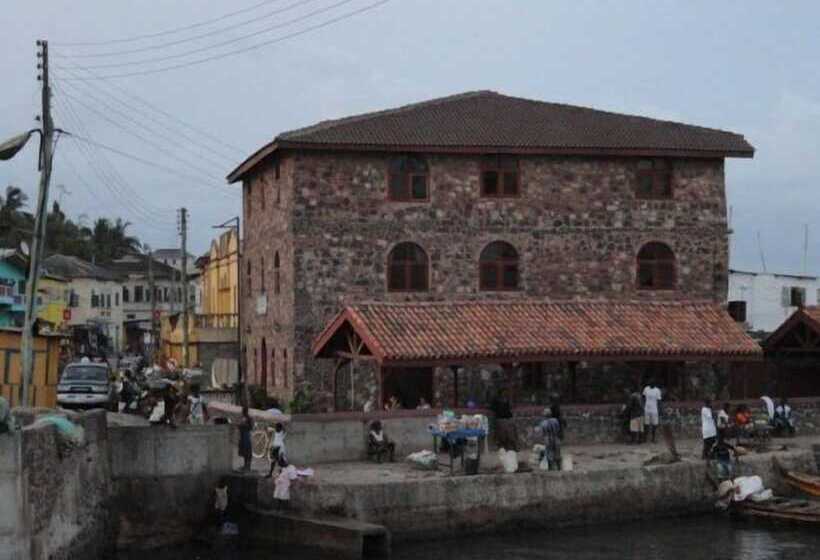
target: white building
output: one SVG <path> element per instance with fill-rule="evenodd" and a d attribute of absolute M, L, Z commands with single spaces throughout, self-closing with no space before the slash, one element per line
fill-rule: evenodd
<path fill-rule="evenodd" d="M 820 278 L 812 276 L 753 272 L 730 270 L 729 281 L 729 311 L 735 313 L 745 305 L 745 321 L 749 331 L 772 332 L 800 306 L 817 305 L 820 294 Z"/>
<path fill-rule="evenodd" d="M 121 286 L 120 279 L 109 270 L 92 264 L 77 257 L 57 254 L 46 258 L 43 265 L 46 273 L 59 276 L 67 280 L 69 292 L 67 314 L 64 322 L 75 332 L 83 330 L 86 334 L 79 338 L 75 333 L 75 339 L 83 340 L 82 344 L 90 347 L 78 349 L 84 351 L 108 349 L 118 351 L 124 347 L 125 340 L 123 307 L 120 295 Z M 109 340 L 100 340 L 100 335 Z"/>
<path fill-rule="evenodd" d="M 169 249 L 158 249 L 151 252 L 155 260 L 161 262 L 166 265 L 174 268 L 180 272 L 182 269 L 182 250 L 174 247 Z M 192 274 L 198 272 L 195 263 L 196 258 L 192 255 L 188 253 L 187 258 L 187 264 L 188 274 Z"/>

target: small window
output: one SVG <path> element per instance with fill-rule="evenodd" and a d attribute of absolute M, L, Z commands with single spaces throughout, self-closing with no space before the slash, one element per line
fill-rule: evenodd
<path fill-rule="evenodd" d="M 392 159 L 389 164 L 388 183 L 389 200 L 402 202 L 423 201 L 428 200 L 428 170 L 426 162 L 423 158 L 415 156 L 406 156 Z"/>
<path fill-rule="evenodd" d="M 111 308 L 111 296 L 110 294 L 106 294 L 106 308 Z"/>
<path fill-rule="evenodd" d="M 123 287 L 122 290 L 122 297 L 123 303 L 129 303 L 130 301 L 130 295 L 128 287 Z"/>
<path fill-rule="evenodd" d="M 95 308 L 99 307 L 99 303 L 98 296 L 92 289 L 90 298 L 91 304 L 91 308 Z"/>
<path fill-rule="evenodd" d="M 275 179 L 278 180 L 280 179 L 280 162 L 278 161 L 276 161 L 275 168 Z"/>
<path fill-rule="evenodd" d="M 388 256 L 388 291 L 428 291 L 428 257 L 424 250 L 414 243 L 406 242 L 395 246 Z"/>
<path fill-rule="evenodd" d="M 250 296 L 252 293 L 252 268 L 250 259 L 249 259 L 246 266 L 247 274 L 247 285 L 248 295 Z"/>
<path fill-rule="evenodd" d="M 272 382 L 271 385 L 276 388 L 277 385 L 277 375 L 278 373 L 276 357 L 276 349 L 274 348 L 271 352 L 271 378 Z"/>
<path fill-rule="evenodd" d="M 671 174 L 671 165 L 666 159 L 643 159 L 638 161 L 636 177 L 637 182 L 636 189 L 636 197 L 642 199 L 668 199 L 672 198 Z"/>
<path fill-rule="evenodd" d="M 260 257 L 260 293 L 264 294 L 266 290 L 265 281 L 265 268 L 264 257 Z"/>
<path fill-rule="evenodd" d="M 139 303 L 143 302 L 143 288 L 141 285 L 137 285 L 134 289 L 134 299 L 135 303 Z"/>
<path fill-rule="evenodd" d="M 280 286 L 280 261 L 278 252 L 276 252 L 274 259 L 274 294 L 277 295 L 280 293 L 281 284 Z"/>
<path fill-rule="evenodd" d="M 790 305 L 794 307 L 802 307 L 805 305 L 806 297 L 806 293 L 805 288 L 799 287 L 791 287 L 790 292 Z"/>
<path fill-rule="evenodd" d="M 649 290 L 670 290 L 675 288 L 676 278 L 676 261 L 674 253 L 667 245 L 657 242 L 651 242 L 644 245 L 640 250 L 637 257 L 637 283 L 638 289 Z"/>
<path fill-rule="evenodd" d="M 252 210 L 252 180 L 248 179 L 245 184 L 245 195 L 244 199 L 246 215 L 246 220 L 251 218 Z"/>
<path fill-rule="evenodd" d="M 518 160 L 515 156 L 499 155 L 493 155 L 491 156 L 485 156 L 482 162 L 481 181 L 481 195 L 484 197 L 514 197 L 519 195 L 519 165 Z"/>
<path fill-rule="evenodd" d="M 746 322 L 747 305 L 746 301 L 740 300 L 730 301 L 728 304 L 728 312 L 735 322 Z"/>
<path fill-rule="evenodd" d="M 289 367 L 288 362 L 288 353 L 287 349 L 283 349 L 283 386 L 286 387 L 288 386 Z"/>
<path fill-rule="evenodd" d="M 481 253 L 479 260 L 479 283 L 481 291 L 509 291 L 518 289 L 519 283 L 519 257 L 515 248 L 509 243 L 498 241 L 488 244 Z"/>

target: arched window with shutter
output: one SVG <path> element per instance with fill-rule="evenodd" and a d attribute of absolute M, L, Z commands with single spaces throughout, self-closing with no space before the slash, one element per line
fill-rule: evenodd
<path fill-rule="evenodd" d="M 410 242 L 404 242 L 395 246 L 388 255 L 388 290 L 397 292 L 408 291 L 427 291 L 429 287 L 428 277 L 429 271 L 429 260 L 425 251 L 417 244 Z"/>
<path fill-rule="evenodd" d="M 511 291 L 519 288 L 519 257 L 515 248 L 508 243 L 501 241 L 489 243 L 482 251 L 479 260 L 479 277 L 480 291 Z"/>
<path fill-rule="evenodd" d="M 637 256 L 637 288 L 643 290 L 670 290 L 675 289 L 676 281 L 676 259 L 674 253 L 666 244 L 659 242 L 649 242 L 642 246 Z"/>

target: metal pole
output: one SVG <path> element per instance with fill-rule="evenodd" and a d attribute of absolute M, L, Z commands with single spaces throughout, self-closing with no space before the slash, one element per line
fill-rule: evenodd
<path fill-rule="evenodd" d="M 42 111 L 41 170 L 36 217 L 32 245 L 30 251 L 30 262 L 28 280 L 26 287 L 26 304 L 21 344 L 23 380 L 20 401 L 21 406 L 29 406 L 29 387 L 33 378 L 34 357 L 33 352 L 33 328 L 37 313 L 37 285 L 45 238 L 47 215 L 48 192 L 52 166 L 54 128 L 51 115 L 48 55 L 48 42 L 43 40 L 36 43 L 41 49 L 39 56 L 43 59 L 40 65 L 42 72 L 42 88 L 41 95 Z"/>
<path fill-rule="evenodd" d="M 151 364 L 156 363 L 157 359 L 157 353 L 158 347 L 156 333 L 156 304 L 157 302 L 154 272 L 153 267 L 153 253 L 149 246 L 146 247 L 148 258 L 148 272 L 149 292 L 151 299 L 151 309 L 150 313 L 151 329 L 151 343 L 150 354 Z"/>
<path fill-rule="evenodd" d="M 181 242 L 182 258 L 182 270 L 181 274 L 182 284 L 182 308 L 183 330 L 183 347 L 182 351 L 183 367 L 186 368 L 190 367 L 189 358 L 189 310 L 188 289 L 187 266 L 187 209 L 183 207 L 180 211 Z"/>

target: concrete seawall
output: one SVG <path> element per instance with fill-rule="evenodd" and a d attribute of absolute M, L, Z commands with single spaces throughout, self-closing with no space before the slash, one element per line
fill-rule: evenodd
<path fill-rule="evenodd" d="M 460 533 L 502 530 L 509 527 L 554 527 L 650 518 L 712 511 L 715 494 L 705 479 L 704 462 L 692 461 L 652 467 L 583 472 L 492 474 L 467 477 L 440 477 L 379 484 L 340 484 L 304 485 L 292 497 L 294 507 L 300 511 L 317 515 L 337 515 L 386 526 L 396 540 L 425 539 Z M 763 455 L 744 457 L 744 472 L 759 475 L 778 492 L 785 494 L 789 490 L 778 486 L 772 463 L 774 454 L 786 467 L 806 472 L 818 471 L 811 451 L 794 451 Z"/>
<path fill-rule="evenodd" d="M 117 547 L 150 548 L 184 542 L 190 539 L 210 513 L 213 499 L 212 490 L 220 477 L 231 472 L 234 450 L 231 444 L 231 426 L 182 426 L 176 429 L 161 427 L 111 427 L 110 450 L 113 491 L 113 507 L 117 517 Z"/>

